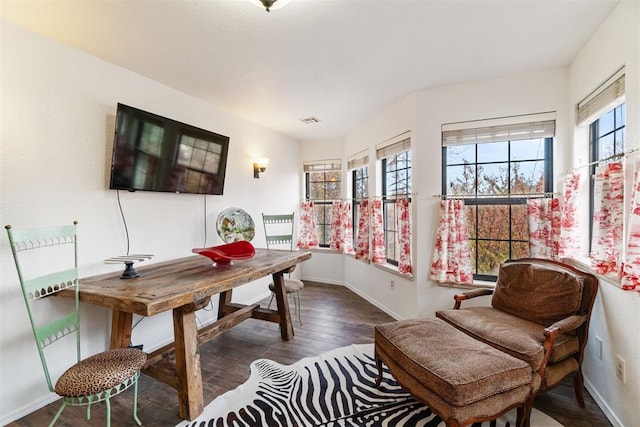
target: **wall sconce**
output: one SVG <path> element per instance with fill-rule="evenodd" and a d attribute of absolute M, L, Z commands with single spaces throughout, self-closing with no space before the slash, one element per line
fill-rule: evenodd
<path fill-rule="evenodd" d="M 253 166 L 254 178 L 259 178 L 259 174 L 265 172 L 269 162 L 269 158 L 259 158 L 254 161 Z"/>

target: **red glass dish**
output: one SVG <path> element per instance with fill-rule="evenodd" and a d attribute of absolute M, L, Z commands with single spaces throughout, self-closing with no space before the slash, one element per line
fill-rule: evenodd
<path fill-rule="evenodd" d="M 192 252 L 209 258 L 214 262 L 214 266 L 223 265 L 231 265 L 233 260 L 239 260 L 252 258 L 255 254 L 255 248 L 249 241 L 238 241 L 232 243 L 206 248 L 196 248 L 192 249 Z"/>

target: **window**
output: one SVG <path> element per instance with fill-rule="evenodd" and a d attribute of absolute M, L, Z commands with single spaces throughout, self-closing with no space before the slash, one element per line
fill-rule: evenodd
<path fill-rule="evenodd" d="M 314 202 L 314 208 L 316 223 L 316 230 L 320 247 L 329 247 L 331 240 L 331 234 L 332 202 L 340 198 L 342 190 L 341 181 L 341 164 L 340 160 L 326 160 L 328 161 L 306 162 L 304 163 L 306 199 Z"/>
<path fill-rule="evenodd" d="M 590 152 L 590 201 L 589 208 L 590 237 L 589 242 L 591 242 L 591 238 L 594 209 L 594 188 L 596 168 L 598 166 L 617 159 L 624 154 L 625 141 L 626 105 L 623 103 L 609 111 L 593 122 L 589 128 Z"/>
<path fill-rule="evenodd" d="M 357 235 L 359 212 L 359 202 L 368 198 L 369 173 L 368 168 L 369 157 L 365 153 L 351 157 L 348 161 L 348 168 L 351 172 L 351 183 L 352 205 L 353 225 L 354 229 L 353 234 L 354 238 L 354 242 L 357 241 Z"/>
<path fill-rule="evenodd" d="M 528 197 L 543 197 L 553 189 L 552 176 L 552 150 L 555 120 L 509 124 L 502 124 L 498 118 L 496 126 L 490 126 L 491 119 L 481 128 L 459 128 L 461 124 L 443 125 L 443 163 L 442 194 L 448 197 L 464 199 L 472 261 L 475 279 L 486 280 L 495 280 L 500 264 L 508 259 L 525 257 L 529 255 L 527 210 L 526 201 Z M 524 116 L 527 120 L 533 116 Z M 485 124 L 481 121 L 472 123 Z"/>
<path fill-rule="evenodd" d="M 398 265 L 400 250 L 398 241 L 397 218 L 395 203 L 398 198 L 405 197 L 410 199 L 412 191 L 411 156 L 409 135 L 405 133 L 376 147 L 377 157 L 381 162 L 382 193 L 383 209 L 383 222 L 387 264 Z"/>

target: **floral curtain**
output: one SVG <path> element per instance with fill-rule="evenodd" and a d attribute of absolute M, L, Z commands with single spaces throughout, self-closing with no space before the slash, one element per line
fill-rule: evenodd
<path fill-rule="evenodd" d="M 592 266 L 598 274 L 618 274 L 620 267 L 620 260 L 623 230 L 623 221 L 624 183 L 623 166 L 621 162 L 614 162 L 601 167 L 597 167 L 594 186 L 594 208 L 591 252 L 590 256 Z"/>
<path fill-rule="evenodd" d="M 381 200 L 373 200 L 371 210 L 372 236 L 371 242 L 372 256 L 372 261 L 379 264 L 386 263 L 386 251 L 384 235 L 383 213 L 382 202 Z"/>
<path fill-rule="evenodd" d="M 436 239 L 434 256 L 430 272 L 430 278 L 441 283 L 472 283 L 473 275 L 466 220 L 464 200 L 442 200 L 440 204 L 440 219 Z"/>
<path fill-rule="evenodd" d="M 553 198 L 540 198 L 536 199 L 528 199 L 527 203 L 529 230 L 529 248 L 531 257 L 557 260 L 559 251 L 560 221 L 560 206 L 559 199 Z"/>
<path fill-rule="evenodd" d="M 333 201 L 332 206 L 331 235 L 330 248 L 337 251 L 348 254 L 354 254 L 353 243 L 353 227 L 351 213 L 351 206 L 350 202 L 342 201 Z"/>
<path fill-rule="evenodd" d="M 628 231 L 625 255 L 625 261 L 622 270 L 621 284 L 623 290 L 631 290 L 640 292 L 640 174 L 636 172 L 635 176 L 628 222 Z"/>
<path fill-rule="evenodd" d="M 578 201 L 580 182 L 580 175 L 576 173 L 565 175 L 563 186 L 563 195 L 560 218 L 560 232 L 559 251 L 558 256 L 562 258 L 574 258 L 580 255 Z"/>
<path fill-rule="evenodd" d="M 396 200 L 397 225 L 398 235 L 398 242 L 400 249 L 398 269 L 399 273 L 406 274 L 412 274 L 411 247 L 411 229 L 409 201 L 406 197 Z"/>
<path fill-rule="evenodd" d="M 358 228 L 356 239 L 356 243 L 355 258 L 369 261 L 369 245 L 370 223 L 370 208 L 368 200 L 363 200 L 359 202 L 358 213 L 359 211 Z"/>
<path fill-rule="evenodd" d="M 318 246 L 318 240 L 316 232 L 316 226 L 314 210 L 314 203 L 311 201 L 305 201 L 301 203 L 301 210 L 298 242 L 297 247 L 301 249 L 307 249 Z"/>

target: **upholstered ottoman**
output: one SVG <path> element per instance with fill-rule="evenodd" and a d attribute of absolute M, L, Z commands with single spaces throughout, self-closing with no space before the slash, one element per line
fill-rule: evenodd
<path fill-rule="evenodd" d="M 378 385 L 382 378 L 382 363 L 384 362 L 395 379 L 417 399 L 425 403 L 450 426 L 461 426 L 475 422 L 494 419 L 514 407 L 518 407 L 518 425 L 526 425 L 531 408 L 532 389 L 540 382 L 532 381 L 532 370 L 529 364 L 474 339 L 438 318 L 426 318 L 392 322 L 375 326 L 375 356 L 379 374 Z"/>

